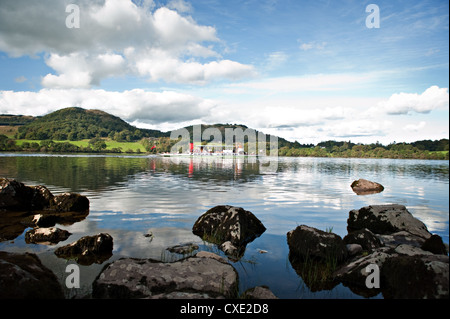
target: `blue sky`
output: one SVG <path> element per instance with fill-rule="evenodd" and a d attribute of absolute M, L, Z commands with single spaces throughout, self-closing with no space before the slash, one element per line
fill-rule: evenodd
<path fill-rule="evenodd" d="M 134 125 L 167 131 L 195 123 L 239 123 L 303 143 L 315 143 L 330 139 L 369 143 L 449 138 L 449 114 L 448 82 L 449 74 L 449 1 L 350 1 L 250 0 L 246 1 L 188 0 L 94 0 L 1 0 L 0 5 L 0 113 L 41 115 L 69 106 L 100 109 L 121 117 Z M 76 4 L 80 10 L 80 28 L 67 28 L 66 19 L 74 12 L 65 10 L 68 4 Z M 365 21 L 372 13 L 365 10 L 370 3 L 379 7 L 380 28 L 368 28 Z"/>

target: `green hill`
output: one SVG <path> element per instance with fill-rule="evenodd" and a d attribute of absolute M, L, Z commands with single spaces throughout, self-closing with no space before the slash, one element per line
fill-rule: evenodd
<path fill-rule="evenodd" d="M 225 129 L 230 128 L 234 130 L 241 129 L 244 133 L 247 129 L 254 130 L 256 135 L 256 139 L 258 139 L 258 135 L 259 131 L 255 130 L 244 125 L 238 124 L 220 124 L 206 125 L 202 124 L 201 126 L 202 138 L 203 143 L 208 143 L 213 142 L 214 136 L 207 136 L 203 133 L 206 129 L 213 128 L 218 129 L 221 135 L 222 139 L 222 143 L 225 143 L 225 139 L 226 135 L 225 133 Z M 314 145 L 303 145 L 296 142 L 291 142 L 281 137 L 277 137 L 278 139 L 278 147 L 298 148 L 303 147 L 310 147 Z M 192 140 L 193 134 L 193 125 L 185 127 L 189 132 Z M 266 134 L 266 140 L 268 144 L 270 140 L 270 134 Z M 244 142 L 247 143 L 248 141 L 248 136 L 245 136 Z"/>
<path fill-rule="evenodd" d="M 75 141 L 100 137 L 108 137 L 116 141 L 136 141 L 146 137 L 160 137 L 167 136 L 167 134 L 156 130 L 139 129 L 127 123 L 120 118 L 99 110 L 87 110 L 77 107 L 72 107 L 59 110 L 39 118 L 18 128 L 17 139 L 42 140 L 68 140 Z"/>

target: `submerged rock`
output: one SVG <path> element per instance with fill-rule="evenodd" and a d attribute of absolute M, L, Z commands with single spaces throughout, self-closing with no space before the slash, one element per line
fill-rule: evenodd
<path fill-rule="evenodd" d="M 220 245 L 226 244 L 223 247 L 233 254 L 233 257 L 241 257 L 245 249 L 246 245 L 265 232 L 266 229 L 259 219 L 252 213 L 239 207 L 225 205 L 212 208 L 198 218 L 193 227 L 193 233 L 210 242 Z"/>
<path fill-rule="evenodd" d="M 140 259 L 128 258 L 120 259 L 106 266 L 93 283 L 93 298 L 99 298 L 213 298 L 231 298 L 236 296 L 238 289 L 238 275 L 234 268 L 220 257 L 211 258 L 212 253 L 191 257 L 171 263 L 160 262 L 150 259 Z"/>
<path fill-rule="evenodd" d="M 103 233 L 93 236 L 86 236 L 81 238 L 75 242 L 65 246 L 60 247 L 55 250 L 55 254 L 59 257 L 67 259 L 76 259 L 79 264 L 85 265 L 89 265 L 93 263 L 101 264 L 112 256 L 113 244 L 113 238 L 108 234 Z"/>
<path fill-rule="evenodd" d="M 354 181 L 351 185 L 352 190 L 358 195 L 367 195 L 374 194 L 382 192 L 384 188 L 381 184 L 363 179 L 359 179 L 359 180 Z"/>
<path fill-rule="evenodd" d="M 176 254 L 186 255 L 191 254 L 195 251 L 199 249 L 199 246 L 195 244 L 191 243 L 186 244 L 178 245 L 167 248 L 168 251 L 172 253 L 178 253 Z"/>
<path fill-rule="evenodd" d="M 49 228 L 38 228 L 27 231 L 25 235 L 25 242 L 29 244 L 30 243 L 44 243 L 55 244 L 66 239 L 72 234 L 66 230 L 62 230 L 54 227 Z"/>
<path fill-rule="evenodd" d="M 64 298 L 64 294 L 56 276 L 53 272 L 44 266 L 36 255 L 28 253 L 20 254 L 4 252 L 0 252 L 0 299 L 59 299 Z"/>

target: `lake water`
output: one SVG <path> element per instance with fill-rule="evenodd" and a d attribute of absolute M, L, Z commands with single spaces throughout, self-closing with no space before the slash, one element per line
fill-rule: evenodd
<path fill-rule="evenodd" d="M 192 234 L 192 227 L 198 217 L 212 207 L 224 204 L 238 206 L 250 211 L 264 224 L 267 230 L 247 246 L 244 257 L 233 264 L 240 276 L 240 291 L 259 285 L 267 285 L 279 298 L 362 298 L 340 284 L 331 290 L 311 292 L 292 267 L 288 258 L 289 249 L 286 240 L 286 233 L 303 224 L 324 230 L 332 228 L 333 232 L 343 237 L 347 234 L 346 228 L 349 211 L 369 205 L 393 203 L 405 205 L 413 215 L 424 222 L 430 232 L 440 235 L 445 242 L 449 243 L 449 161 L 372 159 L 288 158 L 279 158 L 276 162 L 276 171 L 268 170 L 255 158 L 183 157 L 172 158 L 162 157 L 130 156 L 37 155 L 0 154 L 0 176 L 16 179 L 28 185 L 45 185 L 55 194 L 66 192 L 79 192 L 90 199 L 90 212 L 86 220 L 67 226 L 57 225 L 73 233 L 68 240 L 52 246 L 25 243 L 24 234 L 11 241 L 0 242 L 0 251 L 35 252 L 45 265 L 54 271 L 64 285 L 66 260 L 55 257 L 53 252 L 58 247 L 72 242 L 83 236 L 106 232 L 114 238 L 113 256 L 102 265 L 80 266 L 82 288 L 65 291 L 67 297 L 80 296 L 89 292 L 93 281 L 105 264 L 122 257 L 150 258 L 167 260 L 173 258 L 164 250 L 168 247 L 189 242 L 198 244 L 201 249 L 223 254 L 213 245 Z M 358 196 L 349 188 L 352 181 L 360 178 L 376 181 L 385 186 L 385 190 L 378 194 Z M 153 238 L 145 237 L 151 231 Z"/>

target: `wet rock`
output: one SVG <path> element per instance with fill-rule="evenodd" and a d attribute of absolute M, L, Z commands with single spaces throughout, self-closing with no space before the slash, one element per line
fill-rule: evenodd
<path fill-rule="evenodd" d="M 50 206 L 50 204 L 54 198 L 54 196 L 45 186 L 39 185 L 37 186 L 31 186 L 32 191 L 31 202 L 31 210 L 42 210 Z"/>
<path fill-rule="evenodd" d="M 0 252 L 0 299 L 59 299 L 64 298 L 62 289 L 56 277 L 53 272 L 44 266 L 36 255 L 28 253 L 20 254 L 4 252 Z"/>
<path fill-rule="evenodd" d="M 426 225 L 418 219 L 414 218 L 404 205 L 372 205 L 356 210 L 350 211 L 348 220 L 347 221 L 347 228 L 349 232 L 366 228 L 374 233 L 381 234 L 390 234 L 401 231 L 406 231 L 413 235 L 428 239 L 431 235 L 428 231 Z"/>
<path fill-rule="evenodd" d="M 289 247 L 289 252 L 292 257 L 302 259 L 306 259 L 311 258 L 319 261 L 336 260 L 338 263 L 344 261 L 347 257 L 347 250 L 341 237 L 333 233 L 321 231 L 315 228 L 304 225 L 302 225 L 287 233 L 287 240 Z"/>
<path fill-rule="evenodd" d="M 372 251 L 377 248 L 382 247 L 383 245 L 379 238 L 369 230 L 365 228 L 352 232 L 348 234 L 342 239 L 345 244 L 356 244 L 360 245 L 363 250 L 368 251 Z"/>
<path fill-rule="evenodd" d="M 382 192 L 384 188 L 381 184 L 363 179 L 359 179 L 359 180 L 354 181 L 351 185 L 352 190 L 358 195 L 365 195 L 374 194 Z"/>
<path fill-rule="evenodd" d="M 362 252 L 363 250 L 362 246 L 358 244 L 346 244 L 346 248 L 349 256 L 354 256 Z"/>
<path fill-rule="evenodd" d="M 409 213 L 403 205 L 377 205 L 350 211 L 348 222 L 348 230 L 352 232 L 344 238 L 346 242 L 356 242 L 361 234 L 368 235 L 373 240 L 373 236 L 379 239 L 383 247 L 379 247 L 378 244 L 367 246 L 369 253 L 356 255 L 338 268 L 334 273 L 335 279 L 347 286 L 354 292 L 367 297 L 373 296 L 381 292 L 385 298 L 448 298 L 448 272 L 449 268 L 448 257 L 444 252 L 445 248 L 440 237 L 436 235 L 431 235 L 424 224 Z M 366 285 L 366 280 L 370 272 L 367 267 L 377 265 L 382 279 L 379 289 L 369 289 Z M 354 230 L 365 227 L 370 230 L 364 229 Z"/>
<path fill-rule="evenodd" d="M 235 297 L 238 290 L 238 275 L 234 268 L 220 257 L 210 258 L 211 252 L 201 257 L 195 256 L 171 263 L 164 263 L 149 259 L 140 259 L 128 258 L 120 259 L 106 266 L 93 283 L 93 298 L 191 298 L 194 293 L 196 297 L 215 298 L 230 298 Z"/>
<path fill-rule="evenodd" d="M 266 229 L 259 219 L 252 213 L 243 209 L 243 208 L 225 205 L 223 206 L 217 206 L 209 210 L 196 221 L 193 227 L 193 233 L 210 242 L 221 245 L 228 241 L 232 246 L 236 247 L 237 251 L 241 252 L 245 251 L 245 246 L 263 233 Z"/>
<path fill-rule="evenodd" d="M 447 251 L 446 246 L 445 246 L 441 237 L 437 235 L 433 235 L 425 241 L 422 245 L 421 247 L 423 250 L 428 251 L 434 254 L 436 254 L 447 255 Z"/>
<path fill-rule="evenodd" d="M 371 253 L 370 254 L 349 260 L 346 264 L 344 264 L 335 271 L 333 275 L 336 280 L 347 286 L 354 292 L 365 297 L 371 297 L 380 293 L 380 289 L 369 289 L 366 285 L 366 280 L 371 271 L 367 271 L 369 265 L 377 265 L 380 269 L 386 260 L 393 256 L 399 255 L 393 251 L 392 248 L 386 247 L 381 247 Z"/>
<path fill-rule="evenodd" d="M 79 194 L 71 193 L 66 193 L 55 196 L 44 186 L 40 185 L 36 186 L 27 186 L 22 183 L 12 179 L 0 178 L 0 210 L 7 211 L 46 211 L 65 212 L 74 211 L 76 212 L 89 210 L 89 201 L 86 197 Z"/>
<path fill-rule="evenodd" d="M 27 231 L 25 235 L 25 242 L 29 244 L 32 243 L 38 243 L 45 244 L 43 243 L 55 244 L 66 239 L 72 234 L 66 230 L 62 230 L 54 227 L 49 228 L 38 228 Z"/>
<path fill-rule="evenodd" d="M 256 286 L 258 287 L 251 288 L 247 290 L 242 294 L 241 298 L 246 299 L 278 299 L 268 287 L 260 286 Z"/>
<path fill-rule="evenodd" d="M 240 249 L 232 244 L 231 241 L 227 241 L 219 245 L 219 250 L 220 249 L 228 256 L 232 258 L 230 259 L 239 259 L 239 257 L 243 255 L 245 251 L 245 247 L 244 249 Z"/>
<path fill-rule="evenodd" d="M 178 253 L 176 254 L 186 255 L 191 254 L 195 251 L 199 249 L 199 246 L 195 244 L 191 243 L 187 243 L 189 244 L 178 245 L 167 248 L 168 251 L 172 253 Z"/>
<path fill-rule="evenodd" d="M 54 197 L 50 204 L 49 210 L 60 212 L 83 212 L 89 210 L 89 201 L 86 197 L 79 194 L 71 193 L 64 193 Z"/>
<path fill-rule="evenodd" d="M 78 264 L 85 265 L 90 265 L 94 263 L 101 264 L 112 256 L 113 244 L 113 238 L 108 234 L 103 233 L 93 236 L 86 236 L 81 238 L 75 242 L 65 246 L 60 247 L 55 250 L 55 254 L 59 257 L 67 259 L 76 259 Z"/>
<path fill-rule="evenodd" d="M 302 279 L 304 283 L 311 291 L 330 290 L 334 288 L 337 284 L 333 277 L 333 273 L 337 265 L 345 261 L 348 255 L 346 247 L 341 237 L 333 233 L 326 232 L 304 225 L 302 225 L 287 233 L 287 240 L 289 247 L 289 261 L 296 272 Z"/>
<path fill-rule="evenodd" d="M 394 248 L 398 246 L 398 245 L 405 244 L 417 247 L 421 247 L 425 241 L 426 239 L 425 238 L 414 235 L 406 231 L 400 231 L 398 232 L 386 235 L 379 234 L 375 234 L 375 235 L 381 242 L 384 246 L 388 246 Z"/>
<path fill-rule="evenodd" d="M 50 227 L 58 224 L 68 225 L 83 220 L 89 213 L 89 201 L 85 196 L 67 193 L 55 196 L 44 186 L 40 185 L 36 186 L 27 186 L 22 183 L 12 179 L 0 178 L 0 241 L 11 240 L 22 234 L 27 227 Z"/>
<path fill-rule="evenodd" d="M 33 192 L 32 188 L 25 186 L 24 184 L 17 181 L 4 178 L 0 178 L 0 209 L 2 210 L 23 211 L 31 208 L 31 199 L 33 196 Z"/>
<path fill-rule="evenodd" d="M 448 256 L 438 255 L 417 255 L 411 256 L 399 255 L 386 260 L 381 271 L 381 285 L 383 288 L 383 297 L 391 299 L 449 299 L 449 260 Z"/>

